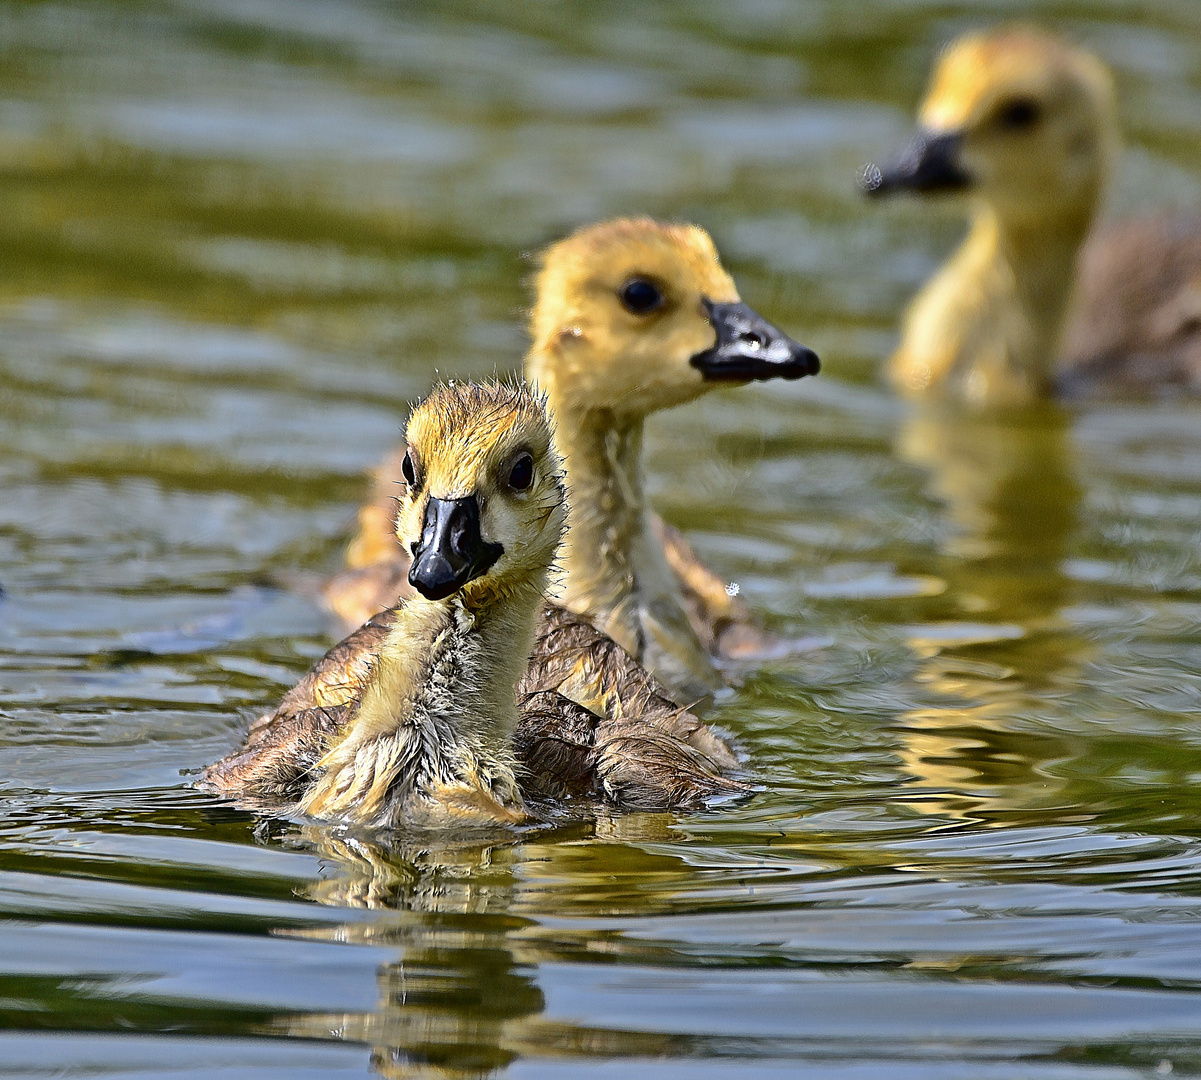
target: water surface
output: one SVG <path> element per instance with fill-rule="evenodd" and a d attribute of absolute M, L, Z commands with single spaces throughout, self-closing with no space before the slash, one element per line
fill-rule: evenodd
<path fill-rule="evenodd" d="M 997 18 L 1038 16 L 1097 48 L 1117 71 L 1128 144 L 1111 211 L 1201 205 L 1201 9 L 1190 0 L 1019 4 L 694 2 L 387 5 L 355 0 L 128 2 L 0 4 L 0 409 L 0 788 L 0 1076 L 210 1077 L 503 1076 L 520 1077 L 1120 1078 L 1201 1074 L 1201 410 L 1189 401 L 1121 402 L 980 418 L 909 414 L 876 384 L 900 307 L 959 235 L 952 208 L 862 205 L 852 186 L 857 166 L 903 142 L 930 56 L 957 31 Z M 690 816 L 628 815 L 515 837 L 382 843 L 330 829 L 258 821 L 188 786 L 329 645 L 328 626 L 303 586 L 335 566 L 367 471 L 397 437 L 408 404 L 434 377 L 511 371 L 523 348 L 524 254 L 588 219 L 630 211 L 697 220 L 711 229 L 748 302 L 823 354 L 821 379 L 718 393 L 653 423 L 648 447 L 657 506 L 778 630 L 824 641 L 816 651 L 751 672 L 714 717 L 737 738 L 765 789 L 745 804 Z"/>

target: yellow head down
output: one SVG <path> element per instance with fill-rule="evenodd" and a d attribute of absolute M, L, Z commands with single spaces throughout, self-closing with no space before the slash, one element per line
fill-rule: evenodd
<path fill-rule="evenodd" d="M 776 377 L 795 378 L 817 371 L 817 358 L 745 307 L 708 234 L 697 225 L 661 223 L 648 218 L 625 218 L 585 227 L 545 250 L 535 282 L 536 300 L 531 316 L 532 347 L 526 362 L 526 377 L 546 390 L 557 414 L 601 407 L 618 415 L 641 416 L 695 399 L 718 382 L 739 382 Z"/>
<path fill-rule="evenodd" d="M 454 383 L 436 387 L 413 411 L 406 430 L 408 450 L 402 466 L 405 482 L 395 524 L 400 543 L 414 555 L 409 581 L 428 599 L 439 600 L 458 592 L 465 606 L 473 607 L 529 586 L 541 591 L 565 526 L 566 500 L 561 464 L 552 446 L 551 428 L 543 400 L 523 385 Z"/>
<path fill-rule="evenodd" d="M 1051 214 L 1092 214 L 1117 146 L 1114 93 L 1111 75 L 1096 56 L 1037 28 L 1017 26 L 965 36 L 951 45 L 938 62 L 918 118 L 927 136 L 952 136 L 959 141 L 954 153 L 967 187 L 981 195 L 1005 220 L 1042 219 Z"/>

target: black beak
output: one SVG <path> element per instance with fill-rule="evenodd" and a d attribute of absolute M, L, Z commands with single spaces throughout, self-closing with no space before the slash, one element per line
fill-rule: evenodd
<path fill-rule="evenodd" d="M 860 176 L 860 185 L 865 194 L 873 197 L 889 194 L 899 190 L 927 193 L 961 190 L 971 185 L 972 179 L 960 162 L 962 135 L 958 132 L 937 134 L 920 130 L 906 149 L 893 161 L 883 167 L 871 164 L 863 169 Z"/>
<path fill-rule="evenodd" d="M 440 600 L 450 596 L 468 582 L 486 572 L 504 552 L 501 544 L 485 542 L 481 536 L 479 507 L 476 497 L 472 495 L 461 499 L 443 500 L 430 496 L 426 505 L 421 538 L 412 545 L 413 562 L 408 575 L 409 582 L 427 599 Z"/>
<path fill-rule="evenodd" d="M 791 339 L 742 302 L 717 303 L 701 299 L 718 338 L 714 346 L 691 357 L 690 363 L 699 370 L 706 381 L 762 381 L 778 378 L 793 380 L 820 372 L 820 360 L 813 351 Z"/>

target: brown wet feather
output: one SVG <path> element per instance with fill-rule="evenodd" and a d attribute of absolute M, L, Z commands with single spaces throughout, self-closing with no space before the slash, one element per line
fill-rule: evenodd
<path fill-rule="evenodd" d="M 328 651 L 293 688 L 286 693 L 274 711 L 263 715 L 251 724 L 243 746 L 206 769 L 203 784 L 221 793 L 255 799 L 296 800 L 310 778 L 316 765 L 351 714 L 358 701 L 375 656 L 395 618 L 394 610 L 379 613 Z"/>
<path fill-rule="evenodd" d="M 739 764 L 730 747 L 698 717 L 669 700 L 663 687 L 617 644 L 582 617 L 549 604 L 544 611 L 530 664 L 518 688 L 522 714 L 517 733 L 518 756 L 525 762 L 534 793 L 584 783 L 588 791 L 618 805 L 632 808 L 696 806 L 716 796 L 746 792 L 747 786 L 723 775 Z"/>
<path fill-rule="evenodd" d="M 524 787 L 532 798 L 593 797 L 625 808 L 694 808 L 715 797 L 745 793 L 748 785 L 722 775 L 738 763 L 727 744 L 700 720 L 668 699 L 660 686 L 618 646 L 584 619 L 548 604 L 542 618 L 533 659 L 518 689 L 520 720 L 513 739 Z M 202 783 L 211 789 L 252 803 L 297 801 L 311 780 L 316 765 L 354 713 L 377 653 L 395 618 L 395 610 L 382 612 L 331 649 L 281 701 L 277 709 L 251 724 L 244 746 L 208 768 Z M 590 708 L 576 700 L 588 696 Z"/>
<path fill-rule="evenodd" d="M 750 790 L 748 785 L 719 773 L 720 766 L 713 758 L 669 732 L 645 723 L 606 720 L 556 691 L 546 690 L 527 696 L 521 704 L 522 716 L 515 737 L 515 750 L 523 767 L 522 786 L 530 799 L 598 798 L 626 809 L 698 808 L 715 798 L 745 794 Z"/>
<path fill-rule="evenodd" d="M 1086 391 L 1096 386 L 1145 392 L 1167 386 L 1201 391 L 1201 218 L 1160 216 L 1124 222 L 1098 231 L 1087 243 L 1081 255 L 1076 295 L 1057 374 L 1060 387 L 1068 393 Z"/>

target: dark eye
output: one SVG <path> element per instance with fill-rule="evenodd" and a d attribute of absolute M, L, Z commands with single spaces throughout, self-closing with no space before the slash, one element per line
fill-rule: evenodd
<path fill-rule="evenodd" d="M 529 489 L 533 482 L 534 470 L 534 465 L 531 455 L 523 452 L 516 460 L 512 466 L 507 482 L 509 488 L 516 491 L 523 491 Z"/>
<path fill-rule="evenodd" d="M 401 469 L 404 479 L 408 485 L 416 487 L 416 475 L 414 466 L 409 452 L 406 452 L 402 462 Z"/>
<path fill-rule="evenodd" d="M 663 302 L 663 296 L 659 289 L 651 282 L 641 278 L 634 278 L 622 286 L 618 293 L 620 300 L 627 310 L 635 314 L 646 314 L 658 308 Z"/>
<path fill-rule="evenodd" d="M 997 124 L 1005 130 L 1016 131 L 1032 128 L 1041 118 L 1041 110 L 1037 102 L 1027 98 L 1019 98 L 1006 103 L 997 111 Z"/>

